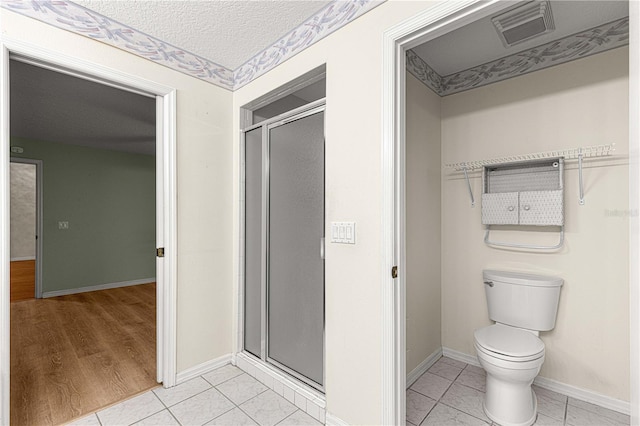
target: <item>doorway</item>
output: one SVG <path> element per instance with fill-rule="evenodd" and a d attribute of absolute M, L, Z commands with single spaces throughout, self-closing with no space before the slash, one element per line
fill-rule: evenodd
<path fill-rule="evenodd" d="M 175 89 L 91 63 L 23 43 L 4 39 L 0 48 L 0 85 L 2 96 L 0 105 L 2 130 L 0 138 L 0 206 L 0 219 L 4 235 L 10 235 L 9 192 L 9 151 L 10 143 L 9 108 L 9 58 L 54 71 L 150 97 L 154 100 L 156 120 L 155 132 L 156 196 L 156 244 L 161 248 L 155 261 L 157 286 L 154 292 L 157 301 L 156 322 L 156 345 L 153 351 L 156 355 L 155 380 L 166 388 L 176 384 L 176 334 L 175 330 L 176 292 L 176 262 L 175 243 L 176 239 L 175 128 L 176 94 Z M 0 330 L 0 376 L 2 380 L 0 384 L 0 423 L 9 423 L 10 323 L 9 273 L 10 251 L 9 242 L 4 238 L 0 252 L 0 267 L 2 271 L 2 291 L 0 295 L 0 317 L 2 326 Z"/>
<path fill-rule="evenodd" d="M 243 347 L 245 351 L 320 391 L 324 388 L 324 105 L 322 100 L 261 122 L 244 130 L 245 210 L 244 245 L 245 249 Z"/>
<path fill-rule="evenodd" d="M 11 301 L 22 300 L 41 297 L 41 271 L 42 197 L 41 189 L 42 169 L 42 162 L 38 160 L 26 159 L 12 157 L 10 167 L 11 199 L 11 237 L 10 242 L 11 260 L 10 297 Z"/>
<path fill-rule="evenodd" d="M 404 362 L 406 351 L 405 333 L 406 307 L 406 277 L 403 273 L 406 269 L 405 234 L 405 190 L 406 186 L 404 166 L 405 158 L 405 130 L 404 126 L 405 110 L 405 55 L 407 50 L 483 17 L 489 16 L 513 5 L 507 2 L 479 2 L 469 1 L 452 6 L 434 6 L 422 14 L 389 30 L 385 35 L 385 69 L 393 70 L 384 76 L 383 133 L 385 199 L 384 204 L 384 265 L 383 298 L 385 302 L 383 322 L 383 362 L 385 370 L 383 388 L 385 393 L 384 422 L 391 424 L 404 423 L 406 373 Z M 638 383 L 637 348 L 637 325 L 634 321 L 637 316 L 637 276 L 636 272 L 637 256 L 637 230 L 631 229 L 632 247 L 629 253 L 632 275 L 628 285 L 633 300 L 630 307 L 631 319 L 631 401 L 632 425 L 637 421 L 637 397 Z M 636 49 L 637 35 L 632 35 L 631 40 L 631 70 L 630 79 L 631 87 L 637 87 L 638 74 Z M 638 134 L 632 118 L 629 144 L 632 151 L 637 149 Z M 637 92 L 630 90 L 631 118 L 637 115 Z M 638 9 L 631 1 L 631 27 L 637 29 Z M 637 205 L 637 181 L 632 181 L 634 186 L 630 193 L 632 206 Z M 389 272 L 395 265 L 400 272 L 396 281 Z M 631 167 L 631 176 L 637 176 L 637 170 Z"/>

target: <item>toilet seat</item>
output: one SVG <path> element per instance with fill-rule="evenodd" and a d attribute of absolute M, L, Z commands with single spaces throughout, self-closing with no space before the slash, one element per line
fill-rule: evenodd
<path fill-rule="evenodd" d="M 526 362 L 535 360 L 544 357 L 545 347 L 541 339 L 527 331 L 500 324 L 495 324 L 476 330 L 474 333 L 476 348 L 489 356 L 503 360 L 513 362 Z"/>

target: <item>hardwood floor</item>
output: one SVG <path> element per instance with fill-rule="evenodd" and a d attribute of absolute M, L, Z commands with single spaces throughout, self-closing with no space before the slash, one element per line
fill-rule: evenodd
<path fill-rule="evenodd" d="M 50 298 L 11 302 L 11 425 L 57 425 L 82 416 L 156 386 L 156 310 L 155 283 Z"/>
<path fill-rule="evenodd" d="M 32 299 L 35 297 L 35 260 L 26 260 L 22 261 L 10 261 L 10 302 L 21 300 Z"/>

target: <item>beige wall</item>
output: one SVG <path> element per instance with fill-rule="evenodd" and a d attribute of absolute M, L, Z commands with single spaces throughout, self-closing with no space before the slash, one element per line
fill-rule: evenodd
<path fill-rule="evenodd" d="M 178 294 L 177 325 L 178 353 L 177 364 L 178 372 L 232 352 L 231 342 L 232 316 L 232 219 L 231 215 L 233 171 L 231 124 L 232 93 L 217 87 L 85 37 L 68 32 L 0 8 L 0 25 L 2 35 L 160 83 L 177 89 L 177 160 Z"/>
<path fill-rule="evenodd" d="M 441 348 L 441 237 L 441 137 L 440 130 L 441 126 L 440 97 L 413 76 L 407 72 L 406 83 L 406 230 L 406 321 L 406 369 L 407 375 L 429 356 Z"/>
<path fill-rule="evenodd" d="M 522 252 L 489 248 L 483 242 L 480 204 L 471 209 L 465 181 L 450 170 L 444 170 L 442 189 L 442 346 L 475 356 L 472 332 L 477 328 L 489 324 L 481 275 L 483 268 L 518 270 L 561 276 L 565 280 L 555 330 L 540 334 L 546 346 L 546 360 L 539 375 L 567 384 L 590 390 L 625 401 L 629 401 L 628 219 L 614 214 L 628 212 L 628 48 L 618 49 L 442 99 L 442 162 L 449 163 L 608 143 L 617 143 L 614 161 L 586 162 L 584 172 L 586 204 L 578 206 L 578 175 L 575 162 L 569 162 L 565 175 L 565 207 L 566 241 L 562 250 L 554 254 Z M 554 238 L 535 238 L 523 232 L 495 233 L 495 238 L 523 242 L 550 241 Z M 475 196 L 480 199 L 482 181 L 477 173 L 472 180 Z"/>
<path fill-rule="evenodd" d="M 382 69 L 382 32 L 437 2 L 390 2 L 381 5 L 275 68 L 234 93 L 234 128 L 239 129 L 239 108 L 247 103 L 325 63 L 327 67 L 326 157 L 326 222 L 328 227 L 332 221 L 355 221 L 357 234 L 356 245 L 326 244 L 326 390 L 327 412 L 350 424 L 380 424 L 382 416 L 381 318 L 381 225 L 382 197 L 381 154 Z M 237 160 L 239 138 L 235 132 L 234 143 L 235 155 Z M 236 179 L 235 192 L 239 188 Z"/>

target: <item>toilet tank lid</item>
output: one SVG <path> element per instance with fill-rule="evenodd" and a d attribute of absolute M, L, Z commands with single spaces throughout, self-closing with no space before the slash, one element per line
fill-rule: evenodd
<path fill-rule="evenodd" d="M 518 272 L 494 270 L 483 270 L 483 276 L 484 280 L 523 285 L 539 287 L 559 287 L 563 285 L 563 279 L 559 277 Z"/>

